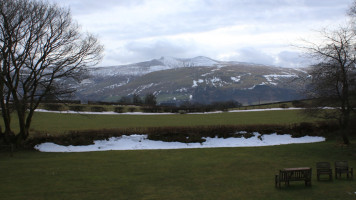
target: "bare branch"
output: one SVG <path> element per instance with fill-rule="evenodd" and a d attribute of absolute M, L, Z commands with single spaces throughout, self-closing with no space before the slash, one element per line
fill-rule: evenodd
<path fill-rule="evenodd" d="M 28 0 L 0 1 L 0 77 L 0 86 L 1 102 L 2 106 L 6 106 L 6 100 L 12 100 L 18 115 L 20 127 L 20 132 L 25 138 L 29 128 L 33 113 L 42 99 L 48 94 L 61 95 L 73 92 L 72 88 L 69 88 L 60 83 L 79 81 L 86 67 L 97 64 L 102 58 L 103 47 L 94 35 L 81 33 L 78 24 L 72 21 L 70 10 L 58 7 L 57 5 L 42 1 Z"/>

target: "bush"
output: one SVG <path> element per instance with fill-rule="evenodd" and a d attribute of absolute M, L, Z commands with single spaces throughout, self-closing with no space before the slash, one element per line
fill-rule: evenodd
<path fill-rule="evenodd" d="M 130 107 L 128 108 L 129 112 L 135 112 L 136 110 L 136 108 L 134 107 Z"/>
<path fill-rule="evenodd" d="M 94 112 L 103 112 L 107 110 L 103 107 L 99 106 L 93 106 L 92 108 L 91 106 L 91 111 Z"/>
<path fill-rule="evenodd" d="M 157 106 L 147 106 L 140 108 L 144 111 L 142 112 L 151 113 L 157 113 L 161 111 L 161 108 Z"/>
<path fill-rule="evenodd" d="M 78 105 L 74 106 L 69 106 L 69 110 L 80 112 L 78 111 L 84 111 L 86 107 L 85 106 L 81 106 Z"/>
<path fill-rule="evenodd" d="M 49 104 L 44 104 L 44 109 L 52 111 L 61 111 L 65 110 L 65 108 L 62 104 L 52 103 L 47 103 Z"/>
<path fill-rule="evenodd" d="M 282 105 L 281 103 L 279 107 L 282 108 L 289 108 L 289 106 L 287 104 L 283 103 Z"/>
<path fill-rule="evenodd" d="M 178 113 L 181 114 L 186 114 L 188 112 L 185 110 L 179 110 Z"/>
<path fill-rule="evenodd" d="M 123 113 L 124 107 L 115 107 L 114 112 L 119 113 Z"/>
<path fill-rule="evenodd" d="M 204 142 L 206 137 L 214 138 L 215 137 L 224 138 L 235 137 L 239 138 L 242 137 L 249 138 L 254 136 L 253 132 L 257 132 L 262 135 L 275 133 L 280 134 L 290 134 L 294 137 L 299 137 L 307 135 L 314 136 L 325 136 L 338 130 L 339 126 L 336 122 L 318 122 L 314 123 L 304 123 L 289 125 L 226 125 L 183 127 L 160 127 L 138 128 L 111 129 L 93 130 L 69 131 L 69 133 L 63 135 L 55 136 L 45 133 L 35 135 L 25 142 L 28 148 L 32 148 L 37 144 L 47 142 L 53 142 L 62 145 L 84 145 L 93 144 L 93 140 L 103 140 L 112 137 L 118 137 L 124 135 L 141 134 L 148 135 L 149 140 L 164 141 L 169 142 L 200 143 Z"/>
<path fill-rule="evenodd" d="M 303 101 L 299 101 L 295 100 L 297 101 L 292 101 L 292 105 L 295 107 L 300 108 L 306 107 L 306 103 Z"/>

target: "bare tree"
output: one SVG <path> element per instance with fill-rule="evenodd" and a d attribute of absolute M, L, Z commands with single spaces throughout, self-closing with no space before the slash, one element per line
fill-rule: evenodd
<path fill-rule="evenodd" d="M 354 92 L 356 88 L 355 81 L 356 70 L 355 66 L 356 62 L 356 36 L 354 31 L 349 27 L 344 27 L 334 31 L 326 30 L 320 31 L 320 39 L 323 40 L 316 43 L 310 42 L 305 46 L 303 48 L 313 59 L 318 60 L 318 64 L 312 66 L 311 71 L 310 83 L 305 92 L 308 97 L 314 99 L 314 100 L 309 103 L 309 108 L 305 111 L 310 115 L 329 119 L 337 119 L 341 128 L 341 134 L 345 145 L 350 143 L 348 136 L 348 128 L 352 111 L 354 107 L 353 102 L 355 99 Z M 332 107 L 332 109 L 326 109 L 326 107 Z"/>
<path fill-rule="evenodd" d="M 72 91 L 65 83 L 69 81 L 79 81 L 87 66 L 96 64 L 101 60 L 103 47 L 99 44 L 97 38 L 89 34 L 82 34 L 78 25 L 72 19 L 69 9 L 61 8 L 54 4 L 42 1 L 28 0 L 5 0 L 0 2 L 0 100 L 5 129 L 3 135 L 15 137 L 11 129 L 11 110 L 16 111 L 20 130 L 16 136 L 17 142 L 25 140 L 28 136 L 32 118 L 35 110 L 46 95 L 61 95 Z"/>
<path fill-rule="evenodd" d="M 150 106 L 156 106 L 157 102 L 156 97 L 153 93 L 149 93 L 145 95 L 144 101 L 145 105 Z"/>

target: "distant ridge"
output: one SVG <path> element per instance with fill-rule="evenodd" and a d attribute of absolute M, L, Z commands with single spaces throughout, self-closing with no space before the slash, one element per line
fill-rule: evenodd
<path fill-rule="evenodd" d="M 236 100 L 245 104 L 264 103 L 280 101 L 286 101 L 303 98 L 298 93 L 303 84 L 299 78 L 308 76 L 307 69 L 295 69 L 240 62 L 236 61 L 220 61 L 202 56 L 198 56 L 193 58 L 185 58 L 163 57 L 133 64 L 93 68 L 89 69 L 90 77 L 83 81 L 81 85 L 77 86 L 78 90 L 76 94 L 79 99 L 84 100 L 117 101 L 123 96 L 129 96 L 135 94 L 143 96 L 148 93 L 152 93 L 156 95 L 159 102 L 171 102 L 175 103 L 185 101 L 194 101 L 204 103 L 208 103 L 214 101 Z"/>

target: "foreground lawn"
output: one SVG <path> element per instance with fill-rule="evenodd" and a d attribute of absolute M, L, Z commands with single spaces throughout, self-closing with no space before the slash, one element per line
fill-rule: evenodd
<path fill-rule="evenodd" d="M 94 115 L 72 114 L 40 113 L 35 113 L 31 127 L 32 130 L 49 132 L 50 133 L 62 133 L 69 130 L 75 130 L 113 128 L 144 127 L 182 126 L 215 125 L 234 125 L 243 124 L 247 125 L 252 124 L 290 124 L 304 122 L 311 122 L 316 119 L 309 118 L 303 115 L 297 110 L 286 110 L 284 111 L 271 111 L 253 112 L 231 113 L 207 114 L 186 114 L 164 115 Z M 13 121 L 15 132 L 17 127 L 15 116 L 14 117 Z M 1 119 L 0 126 L 3 123 Z"/>
<path fill-rule="evenodd" d="M 266 147 L 169 150 L 112 151 L 102 152 L 74 153 L 44 153 L 33 151 L 26 151 L 16 152 L 14 157 L 9 157 L 8 153 L 0 152 L 0 199 L 83 199 L 87 200 L 94 199 L 210 199 L 349 199 L 356 199 L 356 181 L 343 179 L 339 180 L 316 182 L 315 162 L 322 161 L 348 160 L 351 166 L 356 167 L 356 145 L 345 147 L 339 146 L 335 140 L 321 143 L 307 144 L 296 144 Z M 274 188 L 274 176 L 279 169 L 287 167 L 302 167 L 309 166 L 313 168 L 312 187 L 305 187 L 303 182 L 292 182 L 290 187 Z"/>

